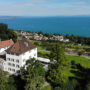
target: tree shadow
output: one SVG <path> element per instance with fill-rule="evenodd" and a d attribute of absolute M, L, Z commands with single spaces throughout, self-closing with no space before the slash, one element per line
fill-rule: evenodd
<path fill-rule="evenodd" d="M 79 64 L 75 64 L 75 62 L 71 62 L 71 66 L 72 64 L 71 69 L 72 67 L 71 73 L 72 73 L 76 76 L 68 78 L 71 79 L 76 79 L 78 82 L 79 83 L 76 90 L 86 90 L 86 85 L 89 83 L 90 79 L 90 68 L 85 68 Z"/>
<path fill-rule="evenodd" d="M 15 81 L 15 83 L 17 90 L 24 90 L 24 86 L 25 82 L 22 80 L 20 75 L 16 76 L 14 75 L 10 76 L 13 77 Z"/>

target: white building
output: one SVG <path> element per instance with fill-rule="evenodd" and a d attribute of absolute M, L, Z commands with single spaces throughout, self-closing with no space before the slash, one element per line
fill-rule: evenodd
<path fill-rule="evenodd" d="M 64 42 L 69 42 L 69 39 L 64 39 Z"/>
<path fill-rule="evenodd" d="M 20 40 L 14 44 L 6 50 L 7 54 L 6 52 L 6 59 L 4 60 L 5 59 L 0 59 L 1 64 L 0 65 L 1 68 L 5 71 L 7 71 L 11 73 L 12 74 L 17 73 L 20 69 L 26 62 L 28 59 L 33 58 L 37 59 L 37 47 L 27 40 Z"/>

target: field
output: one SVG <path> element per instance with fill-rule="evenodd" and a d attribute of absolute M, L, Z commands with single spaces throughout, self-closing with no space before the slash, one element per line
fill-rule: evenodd
<path fill-rule="evenodd" d="M 70 71 L 74 70 L 72 71 L 78 71 L 78 69 L 76 68 L 72 68 L 72 62 L 74 62 L 76 64 L 80 64 L 82 67 L 88 69 L 86 68 L 90 68 L 90 59 L 89 59 L 84 56 L 78 56 L 70 55 L 66 55 L 67 58 L 69 62 L 70 66 L 65 72 L 65 75 L 66 73 L 68 77 L 71 77 L 76 75 Z M 47 50 L 45 45 L 45 47 L 43 47 L 41 42 L 39 41 L 33 41 L 32 39 L 32 41 L 35 45 L 35 42 L 38 46 L 38 55 L 39 57 L 50 58 L 48 57 L 50 53 L 51 52 Z M 86 48 L 90 48 L 89 46 L 84 46 L 86 47 L 82 46 L 79 46 L 79 47 L 75 45 L 72 45 L 73 48 L 76 48 L 77 47 L 81 49 Z M 67 44 L 70 45 L 71 47 L 71 44 Z"/>
<path fill-rule="evenodd" d="M 71 61 L 75 61 L 76 64 L 80 64 L 84 67 L 86 68 L 90 68 L 90 59 L 88 59 L 82 56 L 75 56 L 67 55 L 67 58 Z"/>
<path fill-rule="evenodd" d="M 72 66 L 71 62 L 75 62 L 76 65 L 80 65 L 81 66 L 85 69 L 90 69 L 90 59 L 88 59 L 82 56 L 78 56 L 66 55 L 68 60 L 69 60 L 70 64 L 70 68 L 67 70 L 66 71 L 68 76 L 71 77 L 75 76 L 75 73 L 73 73 L 70 71 L 77 72 L 81 69 L 79 69 L 76 67 L 77 68 L 72 68 Z"/>

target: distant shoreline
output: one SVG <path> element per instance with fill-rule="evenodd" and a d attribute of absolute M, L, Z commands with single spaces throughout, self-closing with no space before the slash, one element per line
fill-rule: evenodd
<path fill-rule="evenodd" d="M 6 17 L 0 16 L 0 19 L 12 19 L 16 17 Z"/>

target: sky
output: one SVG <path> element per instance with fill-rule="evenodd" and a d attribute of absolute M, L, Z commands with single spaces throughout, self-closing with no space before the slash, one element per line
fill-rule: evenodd
<path fill-rule="evenodd" d="M 90 0 L 0 0 L 0 16 L 66 16 L 81 15 L 90 15 Z"/>

